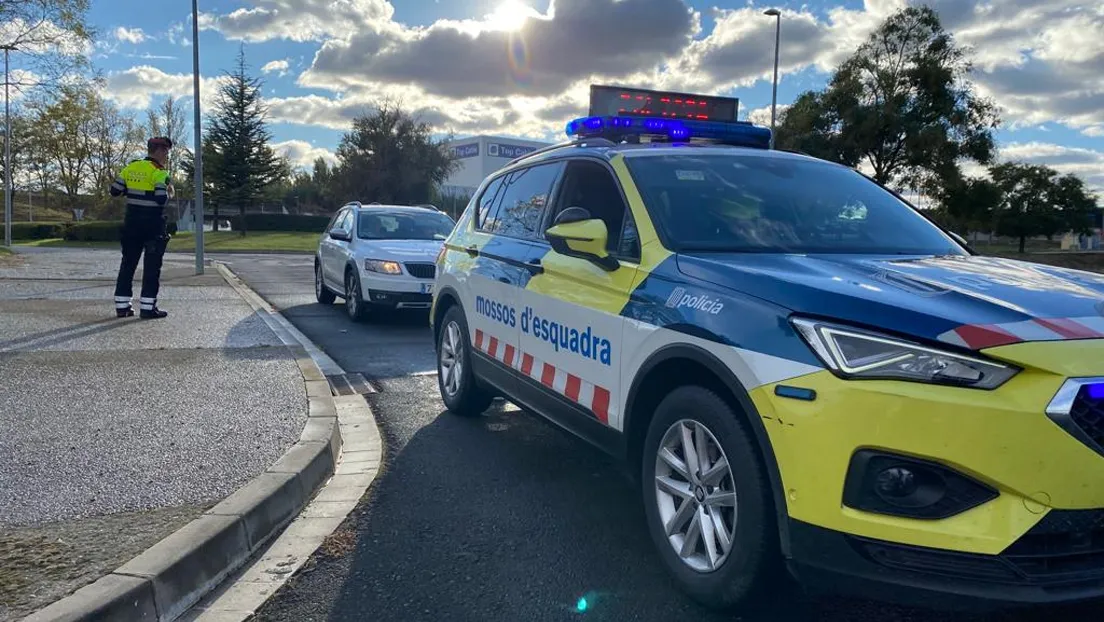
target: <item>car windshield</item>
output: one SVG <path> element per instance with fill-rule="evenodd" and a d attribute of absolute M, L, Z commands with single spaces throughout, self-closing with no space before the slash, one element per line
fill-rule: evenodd
<path fill-rule="evenodd" d="M 965 254 L 963 249 L 934 225 L 885 189 L 851 169 L 823 162 L 786 157 L 734 153 L 728 154 L 643 154 L 625 159 L 652 215 L 667 234 L 677 251 L 692 251 L 890 254 Z"/>
<path fill-rule="evenodd" d="M 360 239 L 377 240 L 445 240 L 452 231 L 454 224 L 453 220 L 445 214 L 427 209 L 423 212 L 389 211 L 362 211 L 358 218 L 357 235 Z"/>

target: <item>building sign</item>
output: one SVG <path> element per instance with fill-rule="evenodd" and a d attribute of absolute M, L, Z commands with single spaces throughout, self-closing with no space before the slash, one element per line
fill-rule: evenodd
<path fill-rule="evenodd" d="M 494 157 L 511 158 L 516 158 L 529 153 L 536 151 L 536 147 L 495 143 L 488 144 L 488 155 Z"/>
<path fill-rule="evenodd" d="M 479 143 L 470 143 L 472 144 L 459 145 L 452 147 L 452 153 L 454 157 L 462 159 L 476 157 L 479 155 Z"/>

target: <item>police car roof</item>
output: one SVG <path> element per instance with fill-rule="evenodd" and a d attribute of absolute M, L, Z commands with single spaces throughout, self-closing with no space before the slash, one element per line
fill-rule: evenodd
<path fill-rule="evenodd" d="M 675 144 L 663 142 L 647 143 L 616 143 L 603 139 L 581 139 L 551 146 L 520 157 L 510 162 L 503 170 L 522 164 L 529 164 L 566 157 L 588 155 L 609 158 L 620 153 L 628 157 L 643 157 L 687 154 L 716 155 L 738 154 L 742 156 L 754 156 L 831 163 L 808 155 L 788 151 L 709 143 L 691 143 Z"/>

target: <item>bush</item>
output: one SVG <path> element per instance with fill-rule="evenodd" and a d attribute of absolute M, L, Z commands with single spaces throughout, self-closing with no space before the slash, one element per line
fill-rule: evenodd
<path fill-rule="evenodd" d="M 65 239 L 71 241 L 94 242 L 115 242 L 120 240 L 122 221 L 88 221 L 69 224 L 65 232 Z"/>
<path fill-rule="evenodd" d="M 246 231 L 272 231 L 322 233 L 331 218 L 327 216 L 293 215 L 289 214 L 246 214 L 244 218 Z M 241 217 L 237 215 L 228 215 L 233 230 L 241 230 Z"/>
<path fill-rule="evenodd" d="M 65 223 L 12 222 L 12 240 L 38 240 L 60 238 L 64 237 Z"/>

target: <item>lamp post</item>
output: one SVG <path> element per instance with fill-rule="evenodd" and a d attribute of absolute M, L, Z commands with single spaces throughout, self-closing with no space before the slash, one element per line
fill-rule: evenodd
<path fill-rule="evenodd" d="M 12 247 L 13 192 L 12 175 L 10 157 L 11 130 L 9 89 L 10 77 L 9 54 L 15 48 L 9 44 L 2 47 L 4 54 L 4 85 L 5 123 L 4 156 L 5 227 L 4 236 L 5 246 Z"/>
<path fill-rule="evenodd" d="M 201 131 L 200 84 L 198 11 L 197 0 L 192 0 L 193 24 L 193 92 L 194 100 L 193 104 L 194 116 L 194 183 L 193 219 L 195 228 L 195 273 L 201 276 L 204 272 L 204 229 L 203 180 Z"/>
<path fill-rule="evenodd" d="M 781 12 L 773 8 L 764 12 L 765 15 L 776 17 L 776 34 L 774 64 L 774 71 L 771 114 L 771 128 L 770 148 L 774 150 L 775 144 L 775 131 L 776 119 L 777 97 L 779 56 L 780 40 L 780 24 Z"/>

